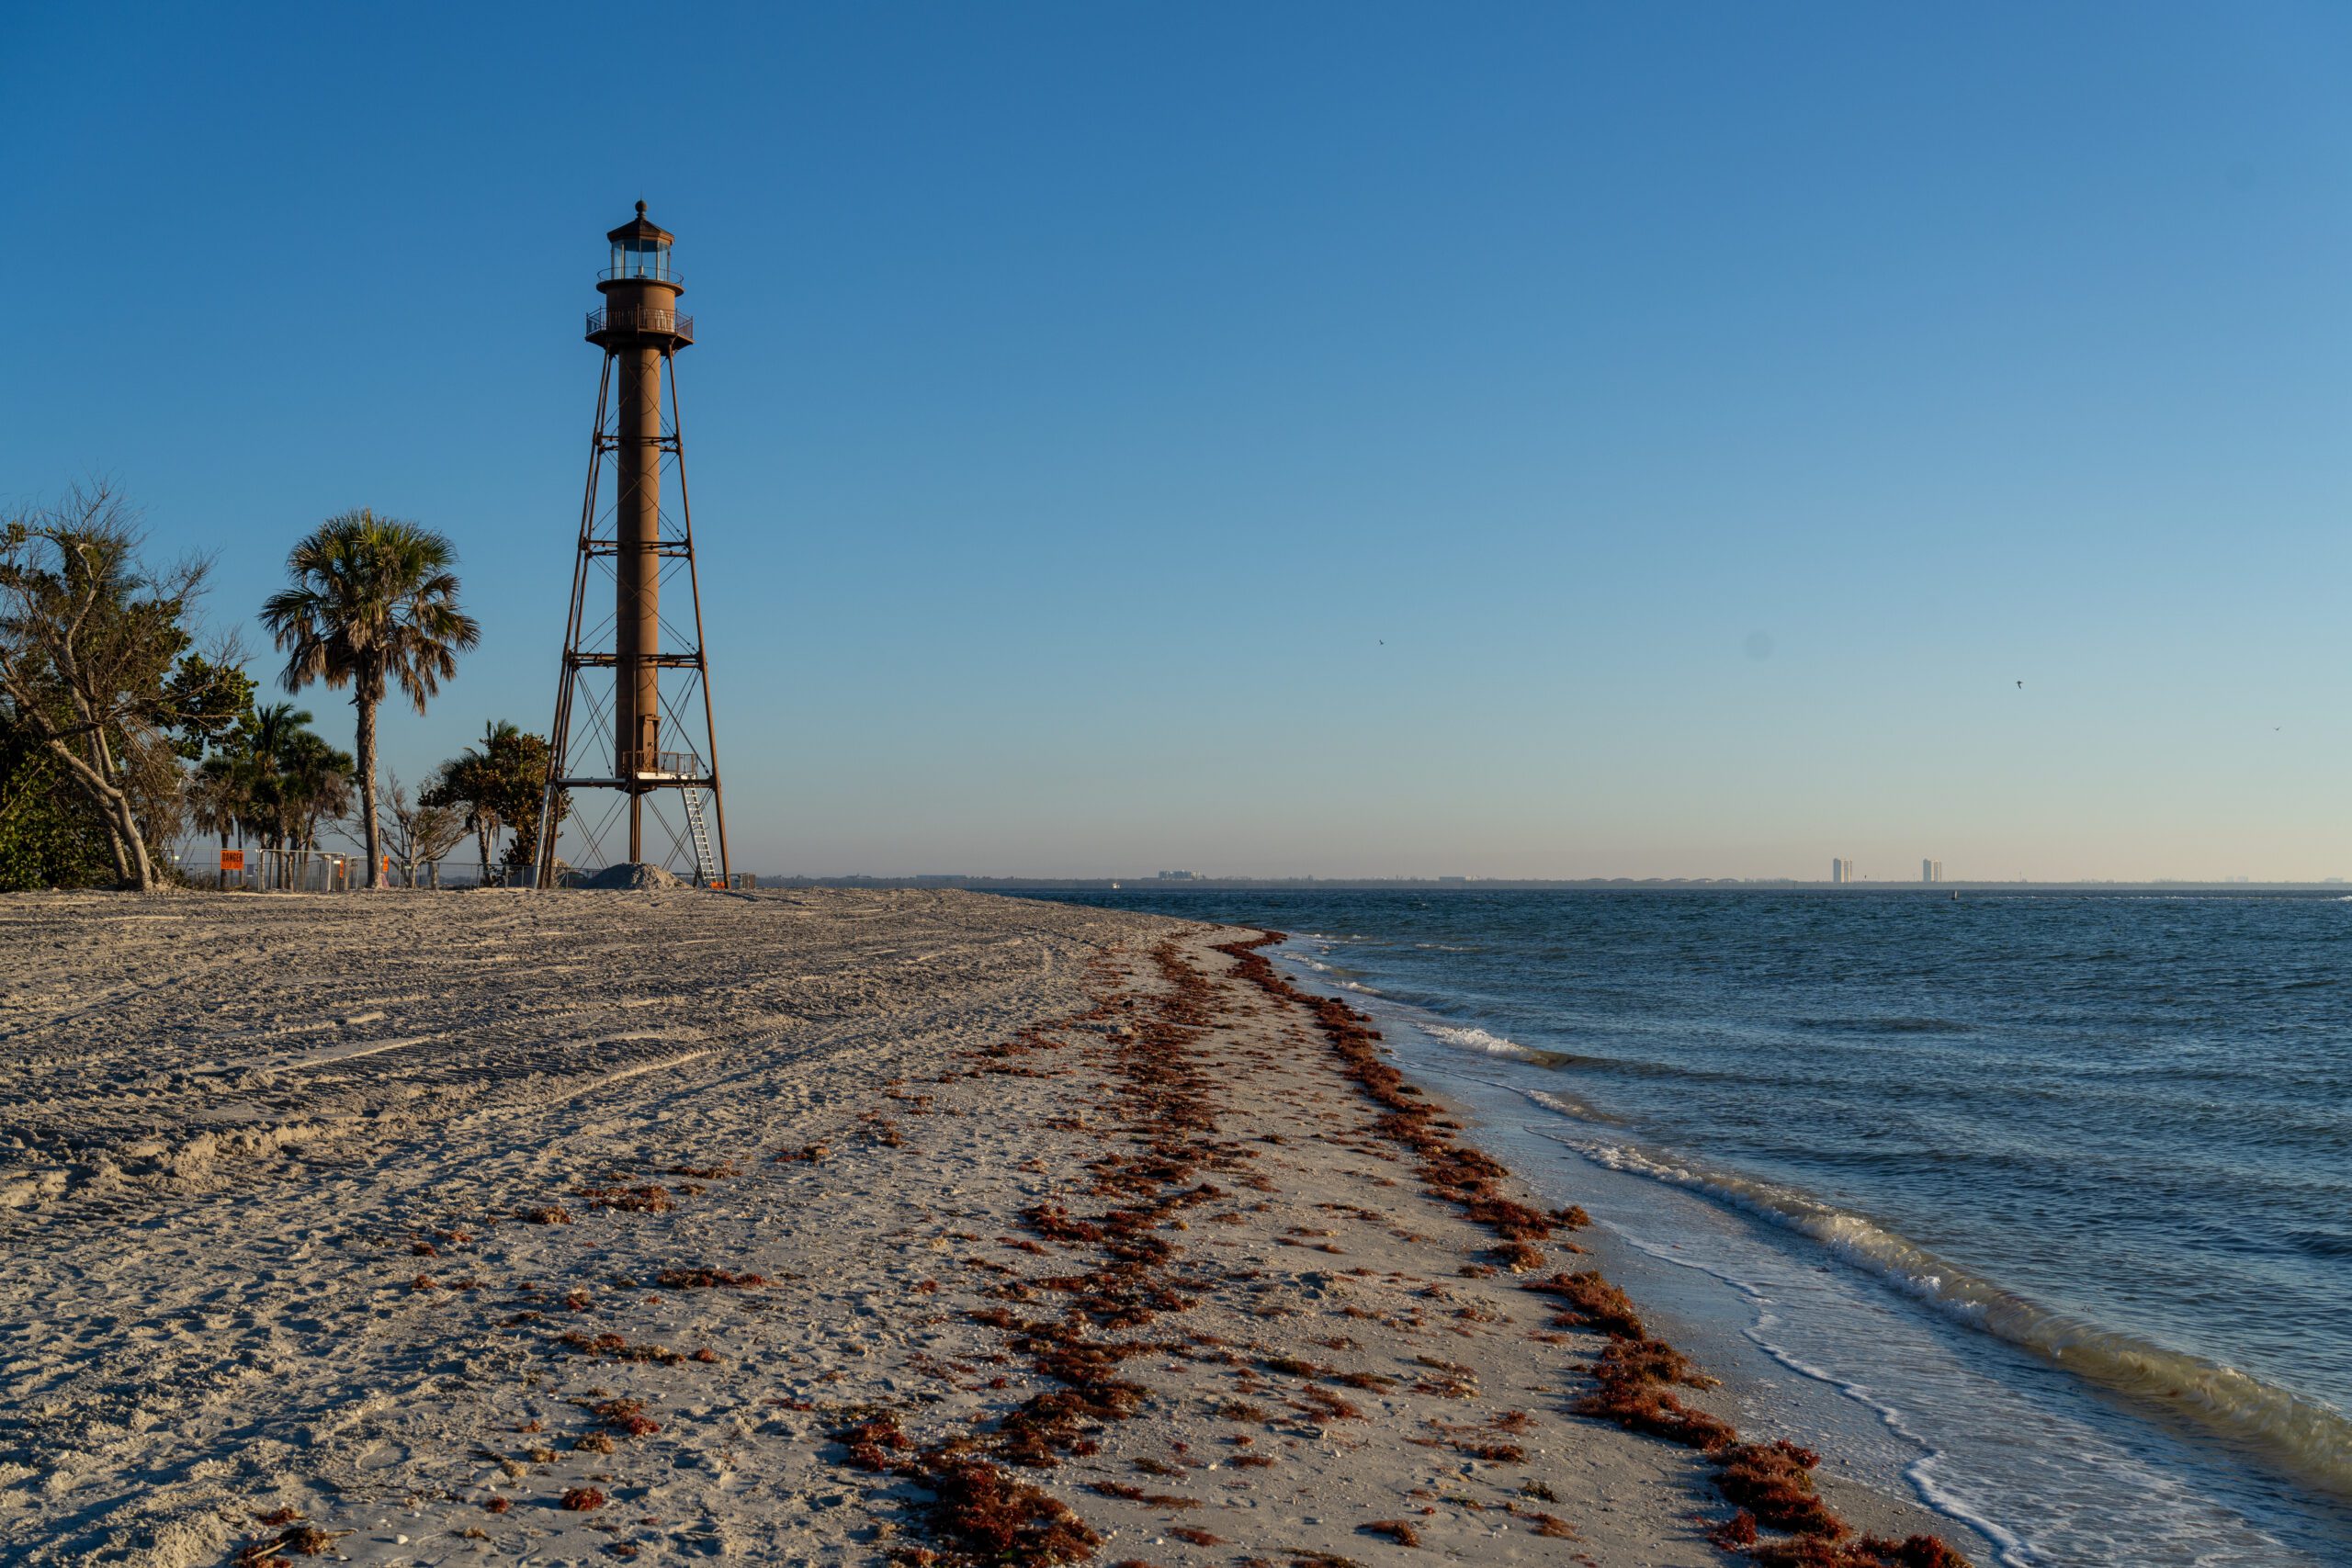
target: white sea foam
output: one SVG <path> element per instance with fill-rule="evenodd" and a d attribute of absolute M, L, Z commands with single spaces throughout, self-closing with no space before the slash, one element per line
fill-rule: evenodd
<path fill-rule="evenodd" d="M 1543 1090 L 1519 1089 L 1524 1096 L 1547 1108 L 1588 1122 L 1609 1124 L 1622 1123 L 1623 1119 L 1586 1103 L 1557 1093 Z"/>
<path fill-rule="evenodd" d="M 1492 1055 L 1525 1059 L 1533 1056 L 1555 1054 L 1535 1052 L 1512 1041 L 1477 1027 L 1460 1027 L 1424 1023 L 1420 1026 L 1425 1032 L 1455 1045 Z"/>
<path fill-rule="evenodd" d="M 1493 1056 L 1549 1067 L 1561 1066 L 1575 1059 L 1570 1054 L 1528 1046 L 1476 1027 L 1450 1026 L 1418 1019 L 1415 1025 L 1422 1032 L 1452 1045 Z M 1574 1113 L 1588 1115 L 1597 1114 L 1587 1110 Z M 1612 1121 L 1616 1118 L 1599 1118 Z"/>

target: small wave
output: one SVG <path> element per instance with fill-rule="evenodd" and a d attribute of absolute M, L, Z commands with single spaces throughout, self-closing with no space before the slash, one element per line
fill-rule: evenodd
<path fill-rule="evenodd" d="M 1422 1032 L 1460 1047 L 1549 1068 L 1572 1068 L 1587 1072 L 1643 1078 L 1669 1078 L 1691 1081 L 1746 1081 L 1736 1074 L 1629 1058 L 1597 1055 L 1522 1045 L 1478 1028 L 1442 1025 L 1416 1016 L 1411 1021 Z M 1612 1116 L 1602 1118 L 1614 1122 L 1621 1119 Z"/>
<path fill-rule="evenodd" d="M 1591 1105 L 1557 1093 L 1536 1089 L 1521 1089 L 1521 1093 L 1529 1100 L 1548 1109 L 1586 1121 L 1604 1124 L 1623 1125 L 1623 1119 Z"/>
<path fill-rule="evenodd" d="M 2339 1231 L 2307 1228 L 2288 1231 L 2283 1238 L 2287 1245 L 2310 1255 L 2332 1258 L 2352 1256 L 2352 1235 L 2347 1235 Z"/>
<path fill-rule="evenodd" d="M 1561 1139 L 1598 1164 L 1698 1190 L 1782 1228 L 1798 1232 L 1962 1324 L 2021 1347 L 2091 1382 L 2144 1400 L 2269 1456 L 2276 1462 L 2341 1497 L 2352 1498 L 2352 1420 L 2324 1404 L 2223 1366 L 2046 1309 L 1951 1264 L 1871 1221 L 1785 1187 L 1702 1167 L 1664 1153 L 1624 1144 Z"/>
<path fill-rule="evenodd" d="M 1828 1032 L 1883 1033 L 1965 1033 L 1974 1032 L 1975 1026 L 1963 1021 L 1929 1018 L 1887 1017 L 1883 1018 L 1799 1019 L 1792 1021 L 1796 1028 Z"/>
<path fill-rule="evenodd" d="M 1295 942 L 1281 950 L 1280 956 L 1310 971 L 1318 977 L 1318 983 L 1328 987 L 1374 997 L 1381 997 L 1385 994 L 1376 987 L 1349 977 L 1362 972 L 1326 963 L 1303 951 Z"/>
<path fill-rule="evenodd" d="M 1526 1046 L 1476 1027 L 1462 1027 L 1423 1023 L 1418 1026 L 1426 1033 L 1457 1046 L 1490 1055 L 1547 1066 L 1555 1066 L 1577 1059 L 1569 1054 Z"/>

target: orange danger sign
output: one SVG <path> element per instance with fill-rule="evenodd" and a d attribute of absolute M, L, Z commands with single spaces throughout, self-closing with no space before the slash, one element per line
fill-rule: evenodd
<path fill-rule="evenodd" d="M 241 871 L 244 869 L 244 852 L 241 850 L 221 850 L 220 853 L 220 869 L 223 871 Z"/>

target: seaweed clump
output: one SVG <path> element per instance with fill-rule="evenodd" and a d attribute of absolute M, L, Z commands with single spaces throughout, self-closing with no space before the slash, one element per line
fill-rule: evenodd
<path fill-rule="evenodd" d="M 888 1471 L 929 1491 L 933 1496 L 922 1508 L 926 1528 L 937 1548 L 905 1548 L 893 1554 L 893 1561 L 912 1564 L 946 1564 L 965 1568 L 1012 1562 L 1053 1565 L 1082 1562 L 1092 1556 L 1102 1539 L 1069 1507 L 1034 1485 L 1020 1482 L 995 1463 L 962 1451 L 953 1440 L 910 1459 L 887 1464 Z"/>
<path fill-rule="evenodd" d="M 1915 1535 L 1899 1541 L 1871 1536 L 1839 1544 L 1816 1536 L 1798 1536 L 1777 1541 L 1765 1541 L 1740 1549 L 1760 1568 L 1968 1568 L 1967 1561 L 1937 1536 Z M 1743 1511 L 1734 1519 L 1749 1518 L 1749 1530 L 1753 1531 L 1753 1519 Z"/>
<path fill-rule="evenodd" d="M 921 1479 L 936 1495 L 926 1513 L 933 1534 L 981 1562 L 1016 1562 L 1052 1564 L 1079 1562 L 1091 1555 L 1102 1539 L 1067 1506 L 1035 1486 L 1014 1480 L 1001 1469 L 981 1459 L 945 1456 L 925 1465 Z"/>
<path fill-rule="evenodd" d="M 767 1286 L 773 1282 L 758 1273 L 738 1273 L 705 1267 L 689 1269 L 674 1268 L 662 1269 L 656 1277 L 656 1283 L 663 1289 L 673 1290 L 722 1288 L 741 1289 L 756 1289 Z"/>
<path fill-rule="evenodd" d="M 577 1189 L 572 1195 L 589 1199 L 590 1207 L 633 1213 L 666 1213 L 676 1209 L 675 1198 L 667 1188 L 656 1184 L 629 1187 L 592 1187 Z"/>

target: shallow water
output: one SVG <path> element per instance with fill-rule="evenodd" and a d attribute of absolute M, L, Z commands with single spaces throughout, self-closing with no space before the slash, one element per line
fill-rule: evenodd
<path fill-rule="evenodd" d="M 2352 902 L 2319 897 L 1742 893 L 1272 893 L 1148 890 L 1071 897 L 1292 931 L 1286 955 L 1309 975 L 1372 1008 L 1410 1065 L 1455 1078 L 1533 1181 L 1589 1185 L 1609 1172 L 1607 1221 L 1633 1248 L 1736 1300 L 1737 1333 L 1783 1377 L 1828 1388 L 1860 1413 L 1879 1476 L 1983 1532 L 1979 1549 L 2013 1564 L 2296 1563 L 2352 1562 Z"/>

